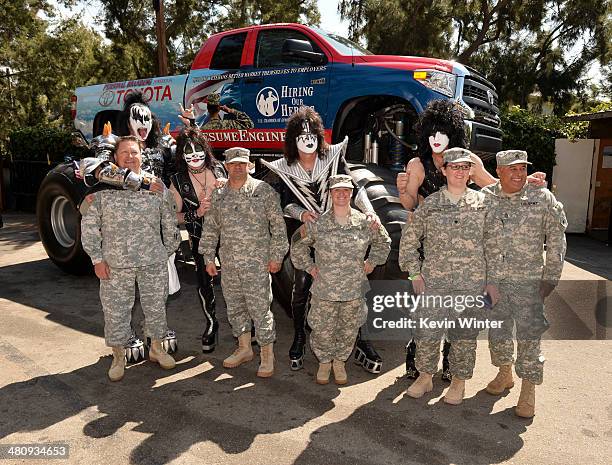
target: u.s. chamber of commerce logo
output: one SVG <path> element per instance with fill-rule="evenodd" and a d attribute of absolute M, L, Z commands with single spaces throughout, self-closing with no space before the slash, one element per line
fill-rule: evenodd
<path fill-rule="evenodd" d="M 274 115 L 278 111 L 279 105 L 279 97 L 277 92 L 274 88 L 270 87 L 265 87 L 259 91 L 256 97 L 256 105 L 259 112 L 264 116 L 270 117 Z"/>

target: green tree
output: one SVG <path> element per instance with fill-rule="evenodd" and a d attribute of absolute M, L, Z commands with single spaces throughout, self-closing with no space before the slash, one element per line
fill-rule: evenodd
<path fill-rule="evenodd" d="M 311 24 L 318 24 L 320 17 L 315 0 L 165 0 L 164 4 L 169 73 L 174 74 L 187 72 L 196 53 L 209 35 L 224 30 L 256 24 L 279 22 L 303 22 Z M 131 66 L 125 70 L 130 77 L 138 78 L 156 75 L 157 49 L 157 41 L 155 25 L 155 14 L 151 3 L 134 0 L 98 0 L 103 7 L 98 19 L 104 30 L 106 36 L 114 45 L 114 52 L 129 59 Z"/>
<path fill-rule="evenodd" d="M 475 67 L 489 77 L 495 84 L 503 102 L 526 105 L 528 96 L 537 86 L 545 99 L 552 99 L 555 104 L 555 111 L 562 114 L 571 106 L 574 95 L 584 89 L 587 70 L 596 59 L 607 65 L 611 48 L 610 0 L 527 0 L 520 2 L 500 0 L 340 0 L 339 9 L 342 17 L 349 20 L 349 29 L 353 39 L 365 39 L 372 52 L 433 56 L 453 59 Z"/>

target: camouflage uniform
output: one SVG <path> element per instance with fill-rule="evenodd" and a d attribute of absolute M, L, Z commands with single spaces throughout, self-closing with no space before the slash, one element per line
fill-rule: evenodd
<path fill-rule="evenodd" d="M 516 322 L 517 351 L 516 374 L 536 385 L 542 384 L 544 358 L 540 351 L 540 338 L 549 326 L 544 310 L 544 304 L 539 293 L 540 283 L 544 281 L 556 286 L 561 275 L 566 246 L 564 233 L 567 223 L 563 207 L 548 189 L 533 187 L 527 183 L 519 193 L 507 195 L 502 191 L 501 184 L 497 183 L 482 190 L 491 201 L 491 210 L 487 219 L 487 228 L 489 232 L 486 243 L 486 254 L 490 267 L 489 282 L 497 286 L 500 293 L 500 300 L 490 313 L 491 319 L 504 320 L 501 328 L 489 329 L 489 346 L 493 365 L 497 366 L 513 364 L 514 358 L 513 327 Z M 546 262 L 542 257 L 546 241 Z"/>
<path fill-rule="evenodd" d="M 177 226 L 175 203 L 171 193 L 157 194 L 148 191 L 106 190 L 95 193 L 93 201 L 81 222 L 81 238 L 83 246 L 94 264 L 106 261 L 110 269 L 110 279 L 100 281 L 100 296 L 105 318 L 105 341 L 108 346 L 124 346 L 131 334 L 130 320 L 135 292 L 135 283 L 138 283 L 141 303 L 145 316 L 147 333 L 154 339 L 163 339 L 167 330 L 165 304 L 168 292 L 168 257 L 173 254 L 180 242 L 180 235 Z"/>
<path fill-rule="evenodd" d="M 262 346 L 275 341 L 275 326 L 270 306 L 272 299 L 270 275 L 267 269 L 269 261 L 275 261 L 281 263 L 288 248 L 285 225 L 278 195 L 270 185 L 249 176 L 244 185 L 238 190 L 231 189 L 229 183 L 213 192 L 211 208 L 204 218 L 204 224 L 198 252 L 203 255 L 205 263 L 214 263 L 216 248 L 220 238 L 219 255 L 222 267 L 221 282 L 224 296 L 227 306 L 227 314 L 235 338 L 251 330 L 251 320 L 254 321 L 257 341 Z"/>
<path fill-rule="evenodd" d="M 223 119 L 219 116 L 210 118 L 201 128 L 203 130 L 212 130 L 235 129 L 249 129 L 254 127 L 253 121 L 251 119 L 246 113 L 236 110 L 234 110 L 235 119 L 229 119 L 227 118 Z"/>
<path fill-rule="evenodd" d="M 200 129 L 207 130 L 239 129 L 249 129 L 254 127 L 253 120 L 245 113 L 234 109 L 233 112 L 235 119 L 226 118 L 224 119 L 217 114 L 215 117 L 211 117 Z M 215 93 L 208 95 L 207 104 L 212 105 L 220 106 L 220 95 Z"/>
<path fill-rule="evenodd" d="M 486 264 L 483 244 L 486 210 L 484 194 L 468 188 L 456 204 L 449 199 L 446 185 L 438 191 L 428 196 L 409 218 L 403 229 L 400 243 L 399 260 L 400 268 L 412 275 L 421 272 L 425 281 L 427 295 L 453 296 L 482 294 L 486 278 Z M 456 326 L 446 330 L 451 343 L 449 358 L 452 375 L 464 380 L 471 379 L 475 362 L 477 329 L 460 329 L 457 318 L 478 317 L 480 312 L 475 307 L 459 312 L 453 308 L 424 306 L 417 309 L 414 316 L 417 322 L 415 337 L 417 343 L 416 356 L 416 367 L 420 372 L 435 373 L 438 368 L 440 339 L 444 336 L 445 328 L 430 329 L 419 325 L 420 317 L 436 321 L 454 321 Z M 424 261 L 420 262 L 419 249 L 422 242 Z"/>
<path fill-rule="evenodd" d="M 312 331 L 310 338 L 311 348 L 320 362 L 325 363 L 335 360 L 346 361 L 352 352 L 358 330 L 366 321 L 367 309 L 364 296 L 368 288 L 368 281 L 364 269 L 364 259 L 369 246 L 368 262 L 377 266 L 385 263 L 390 250 L 390 237 L 382 224 L 377 231 L 372 231 L 366 215 L 352 208 L 347 225 L 340 225 L 335 219 L 333 210 L 329 210 L 320 217 L 316 223 L 307 223 L 293 235 L 291 247 L 291 259 L 295 267 L 302 270 L 310 270 L 316 263 L 319 273 L 311 288 L 311 306 L 307 319 Z M 310 246 L 315 249 L 315 261 L 310 256 Z"/>

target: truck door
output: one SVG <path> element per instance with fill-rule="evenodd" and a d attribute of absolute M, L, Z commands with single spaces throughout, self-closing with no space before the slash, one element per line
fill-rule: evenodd
<path fill-rule="evenodd" d="M 252 69 L 243 69 L 246 75 L 241 81 L 242 104 L 255 123 L 255 129 L 284 130 L 288 117 L 301 106 L 312 106 L 324 119 L 327 108 L 329 81 L 329 65 L 327 57 L 321 62 L 315 64 L 311 59 L 294 56 L 290 57 L 283 56 L 282 49 L 287 39 L 294 39 L 309 42 L 316 53 L 324 53 L 314 40 L 298 30 L 289 28 L 265 28 L 258 31 L 254 52 Z"/>
<path fill-rule="evenodd" d="M 209 66 L 198 69 L 192 69 L 186 82 L 185 101 L 185 107 L 194 106 L 196 119 L 196 123 L 200 126 L 204 125 L 208 119 L 208 113 L 206 104 L 209 94 L 219 94 L 221 104 L 236 110 L 243 111 L 240 95 L 240 87 L 238 75 L 242 59 L 244 46 L 248 33 L 244 31 L 239 33 L 227 35 L 221 38 L 214 49 Z"/>

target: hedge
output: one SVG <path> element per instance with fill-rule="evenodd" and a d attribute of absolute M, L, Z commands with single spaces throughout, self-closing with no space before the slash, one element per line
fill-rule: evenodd
<path fill-rule="evenodd" d="M 43 161 L 51 163 L 55 163 L 64 162 L 66 155 L 75 158 L 82 158 L 88 153 L 86 148 L 75 146 L 73 143 L 73 137 L 71 132 L 61 129 L 53 127 L 39 125 L 37 126 L 27 127 L 12 131 L 9 135 L 8 151 L 13 160 L 36 161 Z"/>

